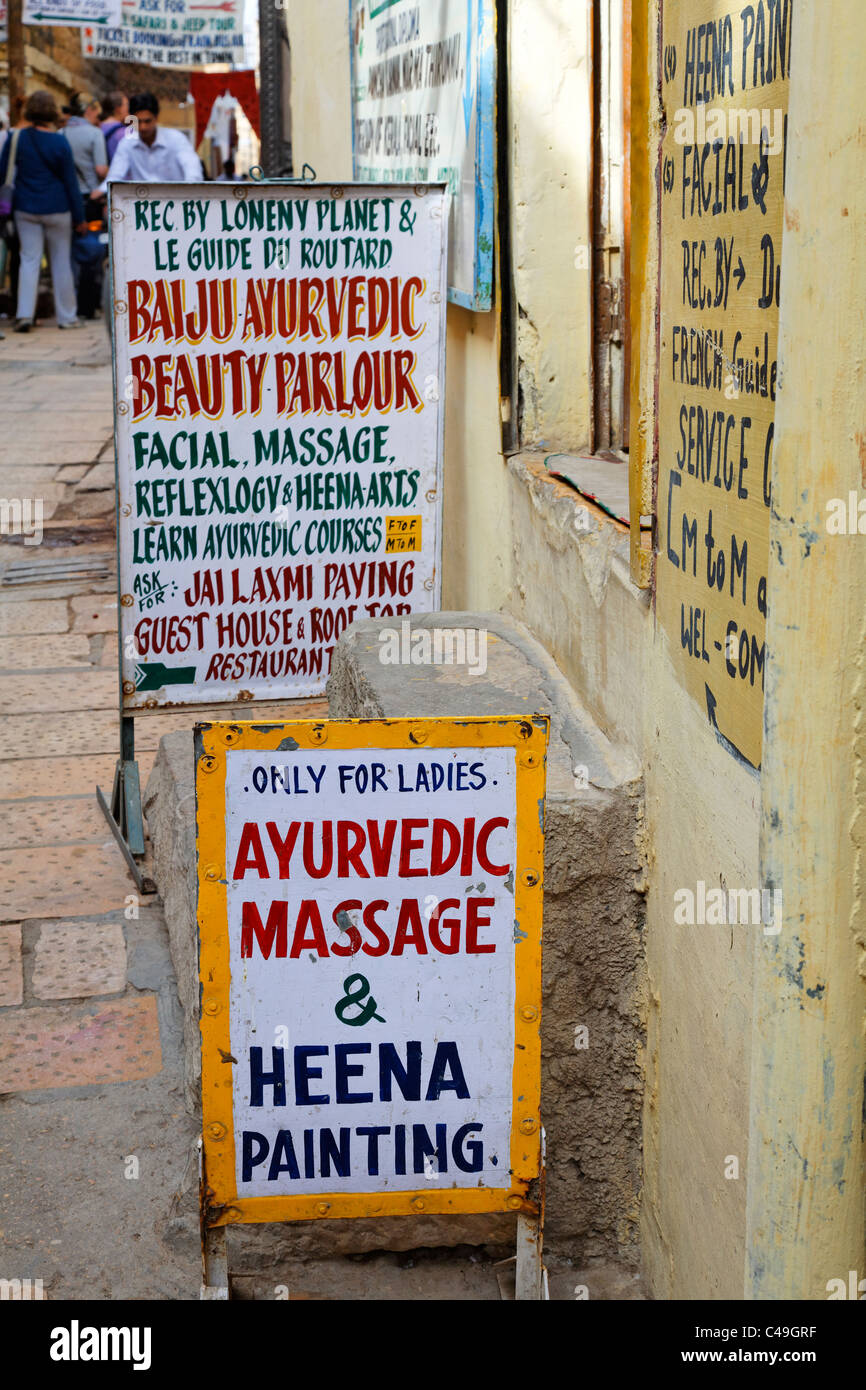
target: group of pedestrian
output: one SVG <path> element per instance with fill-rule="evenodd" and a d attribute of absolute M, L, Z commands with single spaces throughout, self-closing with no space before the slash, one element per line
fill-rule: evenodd
<path fill-rule="evenodd" d="M 99 300 L 105 256 L 104 220 L 107 183 L 113 180 L 169 182 L 202 179 L 202 166 L 190 142 L 180 131 L 158 125 L 159 102 L 151 92 L 128 98 L 123 92 L 111 92 L 102 103 L 76 93 L 61 112 L 49 91 L 36 91 L 27 98 L 21 123 L 6 133 L 0 157 L 0 216 L 7 222 L 7 243 L 13 235 L 18 244 L 17 309 L 14 332 L 29 332 L 34 321 L 42 256 L 47 248 L 59 329 L 79 328 L 81 317 L 93 317 Z"/>

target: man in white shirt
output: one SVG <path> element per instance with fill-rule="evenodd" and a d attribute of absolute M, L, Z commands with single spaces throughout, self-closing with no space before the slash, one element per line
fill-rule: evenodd
<path fill-rule="evenodd" d="M 159 102 L 152 93 L 143 93 L 130 97 L 129 112 L 135 119 L 133 129 L 119 141 L 108 171 L 106 182 L 122 180 L 145 182 L 201 181 L 203 176 L 201 163 L 191 143 L 181 131 L 158 124 Z"/>

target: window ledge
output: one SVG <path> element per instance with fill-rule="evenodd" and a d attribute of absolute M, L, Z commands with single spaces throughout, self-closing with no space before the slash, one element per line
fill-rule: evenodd
<path fill-rule="evenodd" d="M 601 604 L 610 578 L 614 578 L 644 607 L 649 607 L 650 591 L 639 589 L 631 580 L 629 528 L 571 486 L 552 475 L 544 462 L 551 457 L 550 451 L 522 451 L 505 458 L 508 470 L 527 490 L 532 506 L 545 525 L 550 543 L 559 551 L 572 543 L 577 551 L 591 595 L 597 606 Z M 610 462 L 611 468 L 621 469 L 623 464 Z M 605 460 L 596 459 L 603 468 Z M 564 461 L 570 456 L 558 455 Z"/>

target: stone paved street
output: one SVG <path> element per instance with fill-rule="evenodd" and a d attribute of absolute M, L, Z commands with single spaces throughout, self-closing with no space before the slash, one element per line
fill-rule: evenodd
<path fill-rule="evenodd" d="M 188 1235 L 172 1244 L 166 1227 L 173 1192 L 195 1175 L 189 1158 L 195 1124 L 184 1112 L 178 1082 L 180 1022 L 161 908 L 154 898 L 139 899 L 95 799 L 95 784 L 110 788 L 117 743 L 116 611 L 111 377 L 104 326 L 98 322 L 63 336 L 50 325 L 0 343 L 0 497 L 43 499 L 44 539 L 38 546 L 7 535 L 0 544 L 0 825 L 4 870 L 0 887 L 0 1086 L 2 1096 L 0 1243 L 4 1276 L 41 1279 L 46 1298 L 195 1297 L 199 1280 L 196 1244 Z M 141 777 L 147 775 L 160 732 L 140 738 Z"/>
<path fill-rule="evenodd" d="M 200 1257 L 194 1211 L 196 1123 L 184 1110 L 180 1085 L 181 1019 L 159 898 L 139 897 L 94 796 L 97 783 L 109 792 L 118 748 L 116 602 L 111 374 L 105 330 L 100 321 L 67 335 L 46 324 L 27 336 L 8 334 L 0 349 L 0 498 L 43 500 L 44 537 L 38 546 L 10 534 L 0 540 L 0 954 L 0 1169 L 0 1276 L 39 1279 L 48 1298 L 197 1298 Z M 197 715 L 176 712 L 137 721 L 136 742 L 143 787 L 162 733 L 192 726 Z M 307 702 L 304 711 L 321 712 L 325 704 Z"/>

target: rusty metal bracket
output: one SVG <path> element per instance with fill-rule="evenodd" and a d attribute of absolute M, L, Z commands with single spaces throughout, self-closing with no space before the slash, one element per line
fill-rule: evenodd
<path fill-rule="evenodd" d="M 153 880 L 142 874 L 137 861 L 145 852 L 143 816 L 141 802 L 139 769 L 134 757 L 134 722 L 131 716 L 121 714 L 121 741 L 120 756 L 116 764 L 110 804 L 100 787 L 96 787 L 96 798 L 123 855 L 138 890 L 142 894 L 154 893 L 158 890 Z"/>

